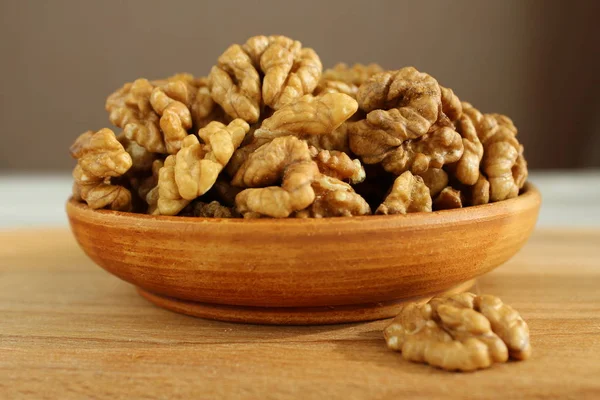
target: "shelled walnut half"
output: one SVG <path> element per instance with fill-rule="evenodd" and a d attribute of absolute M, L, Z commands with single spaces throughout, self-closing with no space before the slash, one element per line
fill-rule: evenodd
<path fill-rule="evenodd" d="M 384 331 L 384 337 L 389 348 L 401 352 L 404 358 L 410 361 L 425 363 L 447 370 L 471 371 L 489 367 L 494 363 L 506 362 L 509 357 L 525 361 L 531 354 L 528 325 L 515 310 L 494 296 L 488 295 L 477 296 L 471 293 L 463 293 L 447 297 L 437 297 L 424 304 L 411 303 L 404 306 L 398 315 Z"/>

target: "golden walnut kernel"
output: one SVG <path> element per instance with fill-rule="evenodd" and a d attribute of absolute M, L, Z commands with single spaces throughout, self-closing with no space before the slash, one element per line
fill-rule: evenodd
<path fill-rule="evenodd" d="M 236 119 L 227 126 L 219 122 L 213 121 L 203 128 L 199 130 L 198 134 L 204 143 L 200 143 L 196 136 L 190 135 L 184 139 L 183 146 L 176 156 L 175 179 L 182 198 L 192 200 L 206 193 L 216 181 L 218 176 L 242 141 L 249 128 L 248 124 L 240 119 Z"/>
<path fill-rule="evenodd" d="M 307 217 L 320 218 L 347 216 L 345 217 L 371 214 L 371 210 L 367 202 L 358 194 L 354 190 L 350 185 L 340 180 L 330 176 L 325 175 L 321 175 L 311 183 L 315 193 L 315 200 L 307 209 L 299 211 L 294 216 L 298 218 L 309 218 Z"/>
<path fill-rule="evenodd" d="M 114 210 L 128 211 L 131 207 L 131 194 L 125 187 L 110 184 L 110 178 L 118 177 L 126 173 L 132 165 L 132 159 L 110 129 L 105 128 L 96 132 L 88 131 L 78 137 L 70 149 L 71 156 L 77 160 L 77 165 L 72 173 L 75 181 L 74 192 L 75 198 L 84 200 L 91 208 L 95 209 L 108 207 Z"/>
<path fill-rule="evenodd" d="M 260 139 L 271 139 L 280 136 L 292 135 L 299 136 L 326 135 L 331 133 L 357 111 L 358 102 L 345 94 L 337 93 L 329 93 L 322 96 L 306 95 L 276 111 L 272 116 L 264 120 L 261 125 L 254 133 L 254 137 Z"/>
<path fill-rule="evenodd" d="M 376 214 L 404 214 L 414 212 L 428 212 L 432 211 L 432 201 L 429 190 L 420 176 L 414 176 L 410 171 L 406 171 L 395 180 L 390 192 L 387 196 L 382 204 L 376 210 Z"/>
<path fill-rule="evenodd" d="M 379 160 L 366 161 L 375 157 L 379 157 L 389 149 L 397 147 L 405 140 L 418 138 L 426 134 L 438 119 L 441 108 L 441 91 L 439 85 L 435 79 L 429 75 L 418 71 L 412 67 L 406 67 L 399 70 L 383 72 L 373 76 L 360 87 L 357 97 L 360 108 L 368 113 L 366 119 L 353 123 L 350 130 L 350 147 L 355 154 L 364 157 L 364 161 L 368 163 L 375 163 Z"/>
<path fill-rule="evenodd" d="M 426 186 L 429 188 L 431 197 L 433 198 L 439 194 L 448 184 L 449 179 L 447 173 L 443 169 L 437 168 L 429 168 L 428 170 L 420 174 Z"/>
<path fill-rule="evenodd" d="M 401 310 L 399 314 L 384 331 L 384 336 L 388 346 L 392 350 L 401 351 L 404 358 L 410 361 L 426 363 L 447 370 L 471 371 L 491 366 L 495 362 L 507 362 L 510 346 L 516 344 L 515 348 L 525 351 L 518 353 L 524 360 L 528 355 L 529 335 L 525 324 L 516 312 L 508 318 L 499 317 L 510 314 L 499 301 L 493 302 L 487 299 L 497 299 L 492 296 L 476 296 L 470 293 L 465 293 L 443 298 L 435 298 L 426 304 L 421 305 L 414 303 L 407 304 Z M 494 312 L 482 306 L 482 302 L 492 305 Z M 509 345 L 506 341 L 507 336 L 512 338 L 514 344 Z M 491 315 L 494 322 L 487 315 Z"/>
<path fill-rule="evenodd" d="M 315 92 L 318 94 L 333 93 L 343 93 L 355 98 L 357 94 L 359 87 L 372 76 L 384 70 L 377 64 L 371 64 L 367 65 L 359 64 L 354 64 L 351 68 L 342 62 L 333 67 L 324 71 Z"/>
<path fill-rule="evenodd" d="M 126 152 L 131 156 L 132 160 L 132 165 L 129 171 L 137 173 L 141 173 L 152 170 L 152 163 L 156 160 L 157 155 L 148 151 L 148 150 L 133 141 L 128 139 L 124 134 L 120 134 L 117 139 L 122 145 Z"/>
<path fill-rule="evenodd" d="M 527 166 L 523 153 L 523 147 L 516 138 L 517 130 L 510 118 L 500 114 L 483 114 L 469 103 L 463 102 L 463 111 L 473 123 L 484 149 L 482 161 L 482 170 L 486 176 L 490 186 L 490 195 L 489 200 L 493 202 L 516 197 L 526 181 L 528 175 Z"/>
<path fill-rule="evenodd" d="M 490 201 L 494 202 L 518 196 L 520 188 L 524 185 L 527 175 L 527 169 L 525 161 L 523 157 L 523 148 L 509 131 L 504 129 L 492 136 L 484 145 L 483 169 L 490 184 Z"/>
<path fill-rule="evenodd" d="M 531 354 L 531 347 L 529 337 L 529 328 L 518 312 L 508 305 L 504 304 L 499 298 L 489 295 L 482 295 L 476 297 L 474 301 L 474 308 L 485 316 L 489 321 L 493 330 L 504 342 L 508 348 L 509 353 L 512 358 L 519 360 L 523 360 L 529 358 Z"/>
<path fill-rule="evenodd" d="M 163 215 L 175 215 L 185 208 L 191 201 L 207 192 L 216 181 L 219 174 L 243 139 L 249 128 L 248 124 L 240 119 L 236 119 L 227 126 L 215 121 L 200 130 L 198 134 L 204 143 L 200 143 L 196 136 L 190 135 L 183 140 L 182 147 L 176 155 L 167 157 L 163 166 L 160 170 L 157 188 L 149 193 L 146 197 L 151 209 L 151 213 Z M 152 206 L 155 201 L 156 207 Z"/>
<path fill-rule="evenodd" d="M 238 149 L 234 155 L 232 161 L 227 168 L 227 173 L 233 176 L 252 152 L 276 137 L 292 135 L 302 138 L 308 138 L 323 137 L 324 139 L 309 140 L 311 144 L 316 145 L 319 149 L 321 144 L 333 143 L 338 140 L 337 136 L 325 139 L 356 111 L 358 106 L 355 100 L 344 94 L 335 93 L 317 97 L 310 95 L 306 95 L 274 112 L 272 116 L 264 120 L 259 128 L 254 131 L 252 142 Z M 344 138 L 339 138 L 344 142 Z"/>
<path fill-rule="evenodd" d="M 211 94 L 214 100 L 221 105 L 227 114 L 233 118 L 241 118 L 251 123 L 258 122 L 260 115 L 261 100 L 266 105 L 276 110 L 302 96 L 313 92 L 322 73 L 322 67 L 319 57 L 312 49 L 302 48 L 301 43 L 283 36 L 256 36 L 251 38 L 242 46 L 236 44 L 231 46 L 219 57 L 217 65 L 212 68 L 209 78 Z"/>
<path fill-rule="evenodd" d="M 467 189 L 468 195 L 467 199 L 468 199 L 470 205 L 474 206 L 489 203 L 490 185 L 486 178 L 480 173 L 477 182 L 472 186 Z"/>
<path fill-rule="evenodd" d="M 438 210 L 461 208 L 463 207 L 462 199 L 460 191 L 451 187 L 446 187 L 441 191 L 433 201 L 433 209 Z"/>
<path fill-rule="evenodd" d="M 483 146 L 479 139 L 474 125 L 468 116 L 461 116 L 457 122 L 457 131 L 461 135 L 464 150 L 462 156 L 456 163 L 452 165 L 452 169 L 456 178 L 462 183 L 466 185 L 474 185 L 479 177 L 480 165 L 483 154 Z"/>
<path fill-rule="evenodd" d="M 317 164 L 321 173 L 342 181 L 347 180 L 354 184 L 364 181 L 366 176 L 365 171 L 359 160 L 357 159 L 352 160 L 346 153 L 333 150 L 319 150 L 312 146 L 309 149 L 314 160 Z"/>
<path fill-rule="evenodd" d="M 244 190 L 236 196 L 236 205 L 239 212 L 246 217 L 265 216 L 280 218 L 288 217 L 292 212 L 302 210 L 314 202 L 315 194 L 311 186 L 312 182 L 319 174 L 318 167 L 312 160 L 307 144 L 294 136 L 286 136 L 277 138 L 261 147 L 249 156 L 237 172 L 232 182 L 236 186 L 253 188 Z M 269 186 L 279 181 L 281 181 L 281 186 Z"/>
<path fill-rule="evenodd" d="M 415 174 L 422 174 L 430 168 L 441 168 L 445 165 L 459 160 L 463 153 L 463 144 L 460 136 L 454 129 L 447 127 L 443 127 L 414 140 L 408 140 L 404 142 L 398 147 L 388 153 L 381 162 L 382 165 L 386 171 L 399 175 L 408 170 L 412 171 Z"/>
<path fill-rule="evenodd" d="M 151 93 L 150 102 L 154 110 L 160 117 L 159 125 L 163 134 L 163 139 L 165 144 L 166 152 L 170 154 L 175 154 L 181 147 L 183 139 L 188 135 L 187 130 L 192 127 L 192 118 L 189 110 L 185 104 L 169 97 L 162 88 L 156 86 Z"/>
<path fill-rule="evenodd" d="M 462 104 L 458 97 L 454 93 L 451 89 L 440 86 L 441 92 L 442 111 L 452 122 L 457 121 L 461 117 L 462 113 Z"/>

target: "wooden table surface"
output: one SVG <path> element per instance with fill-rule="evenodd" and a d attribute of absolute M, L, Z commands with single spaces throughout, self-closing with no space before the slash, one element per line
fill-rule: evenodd
<path fill-rule="evenodd" d="M 79 249 L 67 229 L 41 231 L 25 230 L 0 233 L 0 399 L 27 398 L 43 399 L 232 398 L 265 399 L 286 399 L 437 398 L 600 398 L 600 231 L 538 230 L 523 250 L 510 262 L 479 280 L 475 292 L 496 294 L 519 310 L 530 326 L 534 355 L 529 361 L 508 363 L 473 373 L 451 373 L 404 361 L 399 354 L 387 350 L 381 332 L 388 321 L 331 326 L 285 327 L 232 324 L 192 318 L 159 309 L 139 297 L 130 285 L 120 281 L 92 264 Z"/>

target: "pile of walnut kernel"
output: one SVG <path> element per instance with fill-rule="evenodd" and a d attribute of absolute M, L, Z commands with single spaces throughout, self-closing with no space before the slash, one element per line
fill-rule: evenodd
<path fill-rule="evenodd" d="M 400 351 L 406 360 L 429 364 L 446 370 L 471 371 L 490 367 L 494 363 L 504 363 L 510 358 L 523 361 L 531 356 L 531 349 L 528 326 L 516 310 L 505 304 L 497 297 L 490 295 L 475 295 L 471 293 L 462 293 L 447 297 L 437 297 L 424 304 L 410 303 L 402 307 L 400 313 L 384 331 L 384 336 L 389 348 L 396 351 Z"/>
<path fill-rule="evenodd" d="M 373 214 L 398 214 L 456 208 L 515 198 L 527 179 L 527 166 L 514 124 L 508 117 L 497 114 L 484 114 L 438 83 L 433 77 L 412 67 L 387 72 L 376 64 L 347 66 L 341 63 L 325 72 L 316 52 L 285 36 L 255 36 L 242 45 L 233 44 L 219 58 L 206 78 L 183 73 L 159 80 L 136 79 L 111 94 L 105 103 L 111 123 L 122 130 L 117 135 L 109 128 L 83 133 L 71 147 L 71 155 L 78 161 L 74 171 L 74 198 L 85 202 L 91 207 L 163 215 L 260 218 L 355 216 Z"/>

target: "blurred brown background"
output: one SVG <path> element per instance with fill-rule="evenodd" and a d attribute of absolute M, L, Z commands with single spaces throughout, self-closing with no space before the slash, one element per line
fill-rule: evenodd
<path fill-rule="evenodd" d="M 259 2 L 241 1 L 37 1 L 0 0 L 0 75 L 2 79 L 0 114 L 0 171 L 33 170 L 65 170 L 73 165 L 68 155 L 68 146 L 80 132 L 110 125 L 104 110 L 105 96 L 125 82 L 139 77 L 156 78 L 183 71 L 204 75 L 229 44 L 243 42 L 251 35 L 279 33 L 297 39 L 318 52 L 326 67 L 338 62 L 378 62 L 390 70 L 409 64 L 429 73 L 483 111 L 506 113 L 516 121 L 531 168 L 565 168 L 600 166 L 600 104 L 599 100 L 600 46 L 599 1 L 442 1 L 345 1 L 305 0 L 289 2 L 272 0 Z"/>

